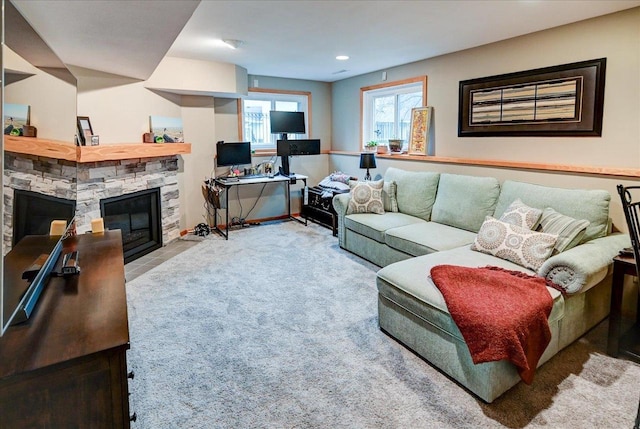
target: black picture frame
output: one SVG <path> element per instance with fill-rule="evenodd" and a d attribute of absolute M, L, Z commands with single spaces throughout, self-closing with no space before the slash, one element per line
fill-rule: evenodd
<path fill-rule="evenodd" d="M 88 132 L 88 136 L 92 136 L 93 132 L 89 116 L 77 116 L 77 123 L 78 139 L 79 143 L 83 146 L 87 144 L 87 130 Z"/>
<path fill-rule="evenodd" d="M 549 137 L 566 136 L 602 136 L 602 128 L 606 63 L 606 58 L 591 60 L 488 77 L 459 81 L 459 104 L 458 137 L 531 136 Z"/>

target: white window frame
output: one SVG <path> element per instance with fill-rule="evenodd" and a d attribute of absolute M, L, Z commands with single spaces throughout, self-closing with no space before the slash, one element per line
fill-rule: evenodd
<path fill-rule="evenodd" d="M 297 102 L 300 107 L 299 111 L 304 113 L 306 134 L 289 134 L 288 139 L 307 139 L 311 132 L 311 92 L 267 89 L 257 88 L 249 88 L 247 97 L 243 98 L 238 104 L 239 132 L 240 140 L 244 141 L 248 141 L 245 137 L 245 100 L 251 100 L 270 101 L 272 105 L 271 109 L 275 111 L 275 101 L 292 101 Z M 276 142 L 281 136 L 277 134 L 271 134 L 270 142 L 263 144 L 251 142 L 253 150 L 274 150 L 276 147 Z M 269 127 L 268 122 L 265 126 Z"/>
<path fill-rule="evenodd" d="M 367 141 L 377 141 L 378 139 L 373 129 L 374 102 L 376 98 L 386 96 L 395 96 L 420 91 L 422 92 L 422 106 L 426 106 L 427 94 L 427 76 L 412 78 L 399 81 L 387 82 L 380 84 L 361 88 L 361 137 L 360 145 L 362 150 Z M 394 123 L 397 128 L 398 116 L 398 112 L 395 108 L 394 115 Z"/>

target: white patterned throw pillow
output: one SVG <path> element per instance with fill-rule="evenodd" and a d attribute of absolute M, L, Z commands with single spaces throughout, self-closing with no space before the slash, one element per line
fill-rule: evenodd
<path fill-rule="evenodd" d="M 551 254 L 558 237 L 557 235 L 536 232 L 525 228 L 498 220 L 492 217 L 487 216 L 470 249 L 496 256 L 533 270 L 537 271 Z"/>
<path fill-rule="evenodd" d="M 363 182 L 358 182 L 351 188 L 351 197 L 348 204 L 347 211 L 347 215 L 357 213 L 368 213 L 383 214 L 385 213 L 382 199 L 383 180 L 373 182 L 369 181 Z"/>
<path fill-rule="evenodd" d="M 531 207 L 525 204 L 518 198 L 509 205 L 502 215 L 499 220 L 510 224 L 515 225 L 532 230 L 536 227 L 542 214 L 542 210 Z"/>

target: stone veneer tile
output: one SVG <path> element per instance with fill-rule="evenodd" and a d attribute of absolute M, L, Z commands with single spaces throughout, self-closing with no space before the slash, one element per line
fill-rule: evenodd
<path fill-rule="evenodd" d="M 177 176 L 178 164 L 177 156 L 99 162 L 76 164 L 67 161 L 24 155 L 15 156 L 5 152 L 4 191 L 5 216 L 3 220 L 5 233 L 3 239 L 6 252 L 11 248 L 12 223 L 11 214 L 13 205 L 14 189 L 33 190 L 48 195 L 71 199 L 75 196 L 78 233 L 89 231 L 91 220 L 100 216 L 100 199 L 127 194 L 147 189 L 160 188 L 162 215 L 163 245 L 180 237 L 179 224 L 180 218 L 178 180 Z"/>

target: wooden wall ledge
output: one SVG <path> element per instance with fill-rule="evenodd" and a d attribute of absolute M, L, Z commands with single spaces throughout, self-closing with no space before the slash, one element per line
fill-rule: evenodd
<path fill-rule="evenodd" d="M 559 172 L 579 174 L 633 178 L 640 178 L 640 169 L 629 168 L 603 167 L 555 164 L 535 163 L 511 161 L 490 160 L 448 157 L 428 156 L 401 154 L 397 155 L 385 154 L 376 154 L 376 158 L 403 161 L 411 161 L 452 164 L 482 166 L 526 170 Z M 361 152 L 341 151 L 332 151 L 329 153 L 337 155 L 359 156 Z"/>
<path fill-rule="evenodd" d="M 4 135 L 4 150 L 9 152 L 60 159 L 82 163 L 118 160 L 138 158 L 147 158 L 179 155 L 191 153 L 191 143 L 170 143 L 158 144 L 154 143 L 108 144 L 96 146 L 75 146 L 74 143 L 28 137 L 8 136 Z"/>

